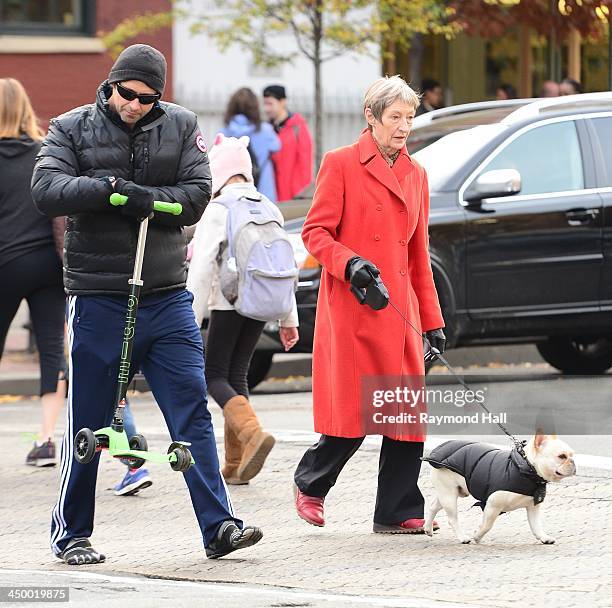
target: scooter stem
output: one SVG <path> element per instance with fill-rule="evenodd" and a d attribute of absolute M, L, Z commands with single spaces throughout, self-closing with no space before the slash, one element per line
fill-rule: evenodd
<path fill-rule="evenodd" d="M 111 429 L 122 433 L 124 428 L 123 419 L 123 412 L 125 405 L 125 398 L 129 384 L 131 359 L 140 293 L 143 282 L 141 278 L 149 218 L 145 218 L 140 223 L 139 232 L 132 279 L 128 281 L 130 286 L 128 298 L 119 366 L 116 403 Z"/>
<path fill-rule="evenodd" d="M 142 282 L 141 277 L 144 254 L 147 234 L 149 217 L 147 217 L 140 222 L 139 235 L 137 245 L 133 275 L 132 279 L 128 283 L 142 286 Z"/>

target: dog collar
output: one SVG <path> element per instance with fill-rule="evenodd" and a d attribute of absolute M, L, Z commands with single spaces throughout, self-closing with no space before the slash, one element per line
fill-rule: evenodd
<path fill-rule="evenodd" d="M 534 500 L 534 505 L 538 505 L 544 501 L 546 495 L 547 485 L 548 481 L 541 477 L 537 472 L 534 466 L 528 461 L 524 448 L 527 442 L 524 440 L 521 442 L 517 442 L 515 445 L 516 452 L 522 459 L 530 471 L 526 472 L 529 476 L 534 477 L 537 485 L 533 496 Z"/>

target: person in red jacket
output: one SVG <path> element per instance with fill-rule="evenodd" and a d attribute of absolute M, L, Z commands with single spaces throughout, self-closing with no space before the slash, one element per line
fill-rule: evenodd
<path fill-rule="evenodd" d="M 298 113 L 288 112 L 285 87 L 278 85 L 270 85 L 263 90 L 264 110 L 268 118 L 275 129 L 281 141 L 281 150 L 271 155 L 274 165 L 278 202 L 288 201 L 293 198 L 310 184 L 313 178 L 313 166 L 312 139 L 305 119 Z"/>

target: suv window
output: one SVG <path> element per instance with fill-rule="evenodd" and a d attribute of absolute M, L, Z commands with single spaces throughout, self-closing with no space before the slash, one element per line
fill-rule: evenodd
<path fill-rule="evenodd" d="M 409 153 L 412 154 L 430 145 L 448 134 L 482 125 L 497 124 L 523 104 L 520 100 L 516 105 L 507 105 L 479 110 L 474 110 L 467 112 L 460 112 L 446 116 L 441 116 L 422 126 L 415 126 L 408 139 L 407 146 Z"/>
<path fill-rule="evenodd" d="M 607 174 L 604 181 L 604 186 L 612 186 L 612 117 L 604 117 L 592 119 L 593 124 L 597 133 L 600 145 L 603 153 L 602 155 Z"/>
<path fill-rule="evenodd" d="M 519 171 L 522 181 L 521 195 L 539 194 L 577 190 L 584 188 L 584 180 L 582 158 L 575 121 L 565 121 L 545 125 L 531 129 L 513 141 L 499 152 L 484 168 L 481 172 L 500 169 L 515 169 Z"/>

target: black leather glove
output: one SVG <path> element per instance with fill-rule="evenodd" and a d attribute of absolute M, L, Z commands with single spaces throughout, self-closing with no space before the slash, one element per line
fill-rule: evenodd
<path fill-rule="evenodd" d="M 364 289 L 372 282 L 372 276 L 376 277 L 380 275 L 379 269 L 370 261 L 357 256 L 350 259 L 347 264 L 345 271 L 345 276 L 350 282 L 353 287 Z"/>
<path fill-rule="evenodd" d="M 445 352 L 446 340 L 445 334 L 441 328 L 440 329 L 430 330 L 425 333 L 425 336 L 432 348 L 436 348 L 441 355 Z M 426 344 L 426 347 L 429 348 L 429 345 Z"/>
<path fill-rule="evenodd" d="M 127 203 L 120 207 L 121 212 L 126 215 L 140 219 L 148 217 L 153 211 L 154 201 L 154 197 L 148 188 L 141 186 L 129 181 L 118 178 L 115 182 L 114 187 L 115 191 L 128 197 Z"/>

